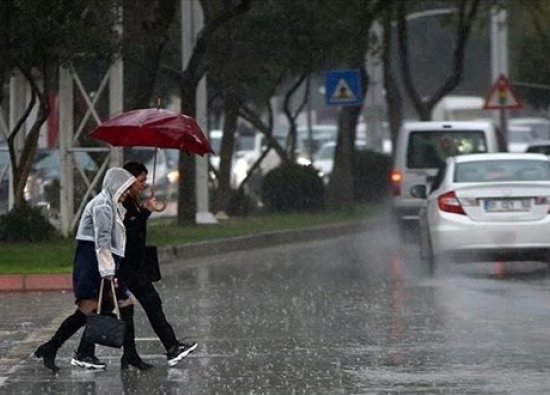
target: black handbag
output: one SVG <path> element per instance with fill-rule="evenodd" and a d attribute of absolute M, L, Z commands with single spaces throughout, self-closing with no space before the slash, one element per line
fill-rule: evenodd
<path fill-rule="evenodd" d="M 120 313 L 116 297 L 114 285 L 111 280 L 111 292 L 116 313 L 116 316 L 110 315 L 101 315 L 101 310 L 105 279 L 101 278 L 101 282 L 97 313 L 87 317 L 87 324 L 83 336 L 85 340 L 91 342 L 109 347 L 118 348 L 123 346 L 126 329 L 126 323 L 120 319 Z"/>
<path fill-rule="evenodd" d="M 145 268 L 146 274 L 148 278 L 151 282 L 155 282 L 161 280 L 161 274 L 159 264 L 158 255 L 158 251 L 156 246 L 145 246 Z"/>

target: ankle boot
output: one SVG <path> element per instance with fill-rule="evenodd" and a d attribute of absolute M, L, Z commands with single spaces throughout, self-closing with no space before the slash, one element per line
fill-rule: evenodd
<path fill-rule="evenodd" d="M 130 305 L 120 309 L 121 319 L 126 323 L 126 329 L 123 348 L 124 350 L 121 360 L 121 369 L 124 370 L 128 369 L 129 365 L 137 368 L 141 370 L 146 370 L 151 368 L 154 366 L 143 361 L 139 356 L 136 349 L 135 338 L 134 313 L 134 306 Z"/>
<path fill-rule="evenodd" d="M 34 355 L 38 358 L 43 358 L 44 365 L 49 369 L 55 372 L 59 370 L 55 363 L 55 360 L 58 349 L 64 344 L 64 342 L 80 329 L 80 328 L 86 324 L 86 316 L 77 309 L 73 314 L 65 319 L 52 338 L 47 342 L 43 344 L 35 351 Z"/>
<path fill-rule="evenodd" d="M 58 349 L 51 340 L 41 345 L 35 352 L 34 355 L 38 358 L 43 358 L 43 362 L 46 367 L 54 372 L 56 372 L 60 370 L 58 366 L 56 366 L 55 361 L 56 354 Z"/>

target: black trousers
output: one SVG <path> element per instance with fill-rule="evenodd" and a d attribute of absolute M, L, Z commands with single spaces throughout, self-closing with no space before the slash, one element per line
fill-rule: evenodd
<path fill-rule="evenodd" d="M 178 344 L 178 340 L 171 325 L 167 320 L 163 311 L 161 298 L 152 283 L 142 284 L 137 285 L 132 282 L 128 281 L 127 284 L 131 292 L 132 292 L 143 308 L 153 329 L 167 351 L 172 347 Z"/>

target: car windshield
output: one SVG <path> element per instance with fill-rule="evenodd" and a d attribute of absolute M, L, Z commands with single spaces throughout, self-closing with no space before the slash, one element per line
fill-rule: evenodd
<path fill-rule="evenodd" d="M 550 162 L 539 160 L 490 160 L 486 161 L 476 161 L 461 163 L 456 165 L 453 181 L 457 183 L 474 182 L 488 182 L 511 181 L 550 181 Z"/>
<path fill-rule="evenodd" d="M 509 130 L 509 141 L 511 142 L 524 143 L 532 142 L 532 141 L 537 139 L 537 137 L 534 133 L 529 130 L 525 131 L 519 131 Z"/>
<path fill-rule="evenodd" d="M 237 141 L 238 149 L 240 151 L 253 151 L 255 147 L 255 136 L 253 135 L 240 135 Z"/>
<path fill-rule="evenodd" d="M 220 136 L 210 136 L 209 139 L 211 146 L 215 153 L 219 153 L 220 152 L 222 136 L 221 138 L 221 134 Z"/>
<path fill-rule="evenodd" d="M 440 131 L 420 131 L 411 133 L 409 139 L 407 158 L 407 168 L 438 168 L 442 166 L 446 158 L 462 154 L 481 153 L 487 152 L 487 147 L 483 131 L 460 131 L 458 130 L 447 133 L 443 133 Z"/>
<path fill-rule="evenodd" d="M 335 145 L 328 145 L 330 146 L 325 146 L 320 149 L 317 154 L 316 157 L 318 160 L 333 159 L 334 157 Z"/>

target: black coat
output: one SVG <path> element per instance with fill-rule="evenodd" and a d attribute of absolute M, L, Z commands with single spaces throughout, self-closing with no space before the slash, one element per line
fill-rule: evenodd
<path fill-rule="evenodd" d="M 147 238 L 147 221 L 152 212 L 140 206 L 134 202 L 125 202 L 124 205 L 127 211 L 124 218 L 124 224 L 126 228 L 126 241 L 125 256 L 121 264 L 118 275 L 132 288 L 136 286 L 144 285 L 150 283 L 145 266 L 145 250 Z"/>

